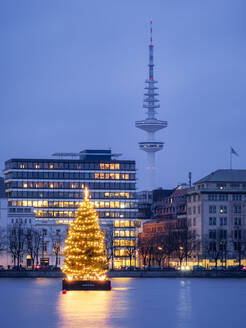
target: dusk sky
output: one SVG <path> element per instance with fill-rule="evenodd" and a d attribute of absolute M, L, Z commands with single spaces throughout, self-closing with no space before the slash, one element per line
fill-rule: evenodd
<path fill-rule="evenodd" d="M 101 149 L 112 148 L 112 152 L 123 153 L 122 159 L 136 160 L 138 171 L 138 189 L 146 188 L 145 170 L 146 154 L 139 150 L 137 142 L 146 140 L 147 133 L 135 128 L 135 121 L 146 117 L 143 107 L 144 81 L 147 77 L 148 69 L 149 19 L 153 18 L 153 34 L 155 69 L 155 78 L 159 81 L 160 107 L 157 118 L 168 121 L 169 127 L 157 133 L 156 139 L 165 142 L 164 150 L 157 154 L 157 169 L 158 185 L 166 189 L 188 180 L 188 171 L 192 172 L 194 182 L 218 168 L 229 168 L 230 154 L 230 145 L 239 153 L 239 157 L 233 156 L 233 168 L 246 169 L 245 135 L 246 109 L 246 0 L 123 0 L 86 1 L 80 0 L 36 0 L 11 1 L 3 0 L 0 4 L 0 37 L 1 41 L 0 64 L 1 77 L 0 81 L 1 95 L 0 99 L 1 121 L 0 137 L 1 141 L 0 168 L 4 169 L 4 161 L 11 158 L 48 158 L 53 152 L 77 152 L 90 148 Z"/>

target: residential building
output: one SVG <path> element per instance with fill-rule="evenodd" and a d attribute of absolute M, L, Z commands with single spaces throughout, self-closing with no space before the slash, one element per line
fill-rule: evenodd
<path fill-rule="evenodd" d="M 187 218 L 188 228 L 191 234 L 198 240 L 196 252 L 194 254 L 201 260 L 208 259 L 217 262 L 217 261 L 233 264 L 238 261 L 238 258 L 246 257 L 246 170 L 225 170 L 217 170 L 197 181 L 194 185 L 194 189 L 190 191 L 187 200 Z"/>

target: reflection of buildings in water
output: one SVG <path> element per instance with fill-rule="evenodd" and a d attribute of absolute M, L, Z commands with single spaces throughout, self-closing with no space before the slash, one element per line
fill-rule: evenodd
<path fill-rule="evenodd" d="M 179 295 L 178 300 L 176 317 L 177 319 L 177 328 L 182 328 L 186 327 L 186 324 L 188 326 L 192 319 L 192 309 L 191 290 L 190 281 L 185 280 L 181 280 L 180 282 Z"/>
<path fill-rule="evenodd" d="M 114 283 L 115 290 L 109 291 L 68 291 L 65 295 L 61 294 L 59 295 L 58 306 L 57 310 L 60 318 L 59 324 L 59 328 L 65 328 L 69 327 L 76 328 L 108 328 L 120 326 L 121 320 L 125 318 L 129 310 L 128 296 L 126 284 L 128 287 L 128 280 L 124 281 L 122 278 L 120 284 Z M 117 288 L 118 285 L 123 288 Z"/>

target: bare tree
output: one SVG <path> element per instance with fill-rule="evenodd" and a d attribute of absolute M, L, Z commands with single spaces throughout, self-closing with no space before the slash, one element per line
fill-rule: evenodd
<path fill-rule="evenodd" d="M 31 256 L 32 264 L 32 269 L 34 266 L 35 258 L 36 260 L 36 264 L 38 264 L 39 251 L 41 246 L 42 238 L 42 234 L 40 230 L 32 226 L 26 229 L 26 249 L 30 256 Z"/>
<path fill-rule="evenodd" d="M 105 229 L 104 228 L 105 242 L 106 250 L 108 262 L 112 261 L 111 262 L 111 268 L 113 271 L 114 267 L 114 228 L 113 223 L 109 223 Z"/>
<path fill-rule="evenodd" d="M 62 242 L 63 244 L 66 236 L 66 232 L 59 230 L 61 229 L 56 229 L 55 231 L 53 230 L 50 231 L 49 236 L 50 241 L 51 239 L 52 249 L 55 256 L 55 266 L 57 269 L 58 265 L 59 255 L 61 254 Z"/>
<path fill-rule="evenodd" d="M 237 260 L 239 265 L 241 265 L 241 262 L 244 257 L 245 257 L 246 253 L 246 231 L 241 229 L 241 225 L 240 227 L 238 227 L 233 231 L 231 236 L 230 241 L 232 245 L 233 251 L 232 250 L 233 257 Z"/>
<path fill-rule="evenodd" d="M 7 243 L 8 249 L 12 255 L 13 257 L 14 265 L 16 265 L 20 267 L 21 260 L 24 254 L 25 250 L 25 236 L 26 238 L 25 231 L 25 226 L 21 223 L 16 223 L 7 227 Z"/>
<path fill-rule="evenodd" d="M 133 240 L 133 245 L 128 246 L 127 249 L 127 254 L 130 260 L 130 267 L 132 267 L 132 260 L 136 253 L 136 240 L 134 239 L 130 239 Z"/>
<path fill-rule="evenodd" d="M 138 244 L 137 246 L 139 255 L 142 260 L 144 268 L 145 268 L 147 264 L 148 250 L 147 243 L 148 245 L 148 240 L 142 236 L 140 235 L 138 239 Z"/>
<path fill-rule="evenodd" d="M 5 250 L 6 248 L 6 232 L 4 228 L 0 227 L 0 252 Z"/>
<path fill-rule="evenodd" d="M 219 229 L 215 229 L 210 231 L 208 236 L 205 237 L 204 245 L 205 247 L 205 252 L 206 258 L 207 258 L 215 262 L 215 267 L 217 271 L 218 263 L 219 259 L 223 265 L 224 261 L 226 266 L 227 258 L 227 236 L 225 232 L 227 230 Z"/>

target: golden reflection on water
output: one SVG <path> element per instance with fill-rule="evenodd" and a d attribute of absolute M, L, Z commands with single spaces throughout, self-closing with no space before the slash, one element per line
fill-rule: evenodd
<path fill-rule="evenodd" d="M 114 327 L 112 319 L 116 320 L 123 318 L 127 315 L 128 303 L 125 293 L 128 288 L 123 286 L 125 282 L 121 281 L 121 287 L 113 287 L 112 291 L 69 291 L 65 294 L 60 293 L 58 304 L 58 311 L 60 319 L 59 328 L 78 328 L 107 328 Z"/>

